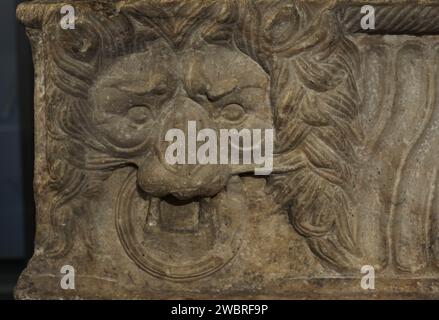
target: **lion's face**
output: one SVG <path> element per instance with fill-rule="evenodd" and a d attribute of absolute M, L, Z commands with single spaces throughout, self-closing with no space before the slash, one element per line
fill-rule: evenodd
<path fill-rule="evenodd" d="M 196 121 L 197 129 L 210 128 L 218 132 L 219 138 L 219 129 L 259 129 L 272 128 L 272 115 L 268 98 L 269 82 L 267 74 L 251 59 L 237 50 L 214 45 L 205 45 L 199 48 L 176 51 L 163 44 L 156 43 L 147 52 L 131 54 L 116 60 L 100 74 L 91 91 L 90 102 L 93 107 L 93 120 L 98 131 L 107 144 L 111 144 L 119 154 L 129 155 L 129 161 L 138 167 L 137 180 L 138 186 L 149 195 L 166 201 L 166 208 L 184 211 L 184 207 L 199 207 L 198 202 L 204 198 L 210 198 L 224 191 L 228 181 L 232 175 L 247 171 L 242 165 L 238 166 L 221 164 L 215 165 L 187 164 L 169 165 L 165 159 L 165 149 L 170 143 L 165 141 L 166 132 L 170 129 L 177 128 L 187 133 L 187 121 Z M 252 171 L 254 166 L 248 165 L 248 171 Z"/>

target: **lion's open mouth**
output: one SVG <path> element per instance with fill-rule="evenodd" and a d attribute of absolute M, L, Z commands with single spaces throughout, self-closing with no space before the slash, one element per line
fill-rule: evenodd
<path fill-rule="evenodd" d="M 171 195 L 161 199 L 159 208 L 160 212 L 160 221 L 163 229 L 176 232 L 188 232 L 195 231 L 198 229 L 200 218 L 202 214 L 202 203 L 207 201 L 203 199 L 181 200 Z"/>
<path fill-rule="evenodd" d="M 160 213 L 164 213 L 177 210 L 181 215 L 199 212 L 200 208 L 200 199 L 188 200 L 181 200 L 172 195 L 167 195 L 169 196 L 162 198 L 160 204 Z"/>
<path fill-rule="evenodd" d="M 181 233 L 192 232 L 198 231 L 201 223 L 205 220 L 206 214 L 216 212 L 216 205 L 214 205 L 211 197 L 203 198 L 197 198 L 189 200 L 180 200 L 172 196 L 167 196 L 163 198 L 156 198 L 152 199 L 148 214 L 148 226 L 158 226 L 161 230 L 165 231 Z M 218 196 L 226 190 L 217 195 Z"/>
<path fill-rule="evenodd" d="M 196 232 L 204 221 L 205 216 L 213 214 L 218 210 L 217 206 L 224 203 L 222 199 L 228 198 L 240 190 L 241 182 L 240 178 L 237 176 L 230 179 L 228 184 L 222 190 L 212 197 L 196 197 L 189 199 L 182 200 L 173 195 L 169 195 L 160 198 L 156 197 L 152 197 L 149 205 L 147 217 L 147 226 L 152 227 L 159 227 L 164 231 L 185 233 L 186 232 Z"/>

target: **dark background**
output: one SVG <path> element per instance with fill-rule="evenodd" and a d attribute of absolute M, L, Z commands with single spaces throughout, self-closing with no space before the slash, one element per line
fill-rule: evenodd
<path fill-rule="evenodd" d="M 34 225 L 34 214 L 35 210 L 32 190 L 34 151 L 33 140 L 33 71 L 31 54 L 24 27 L 20 25 L 15 16 L 16 5 L 23 0 L 0 0 L 0 70 L 2 75 L 0 79 L 0 299 L 12 299 L 12 290 L 20 273 L 24 268 L 33 251 Z"/>

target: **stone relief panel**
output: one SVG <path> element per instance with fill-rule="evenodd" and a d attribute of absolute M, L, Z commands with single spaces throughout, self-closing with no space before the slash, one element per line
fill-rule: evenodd
<path fill-rule="evenodd" d="M 366 123 L 373 123 L 368 129 L 364 150 L 367 155 L 364 160 L 374 164 L 366 170 L 366 175 L 377 175 L 375 190 L 380 190 L 380 194 L 375 194 L 380 200 L 375 202 L 370 198 L 366 200 L 369 204 L 373 203 L 378 206 L 369 207 L 373 213 L 368 217 L 370 225 L 386 225 L 386 230 L 376 232 L 376 245 L 370 247 L 370 252 L 382 250 L 381 259 L 383 263 L 403 272 L 437 272 L 435 259 L 436 243 L 437 197 L 436 192 L 437 180 L 435 155 L 438 97 L 438 46 L 437 39 L 420 40 L 413 37 L 388 36 L 383 39 L 358 39 L 364 55 L 363 87 L 364 92 L 362 120 Z M 401 133 L 397 128 L 407 128 Z M 397 82 L 398 86 L 388 85 Z M 375 82 L 370 80 L 376 76 Z"/>
<path fill-rule="evenodd" d="M 130 1 L 72 1 L 76 17 L 74 30 L 60 27 L 62 2 L 33 1 L 20 5 L 16 14 L 26 26 L 33 47 L 36 75 L 35 106 L 36 140 L 35 190 L 38 213 L 35 253 L 17 286 L 16 298 L 113 298 L 320 297 L 438 297 L 438 177 L 438 53 L 437 20 L 439 7 L 432 4 L 406 4 L 378 1 L 375 32 L 359 30 L 361 2 L 317 1 L 189 1 L 134 0 Z M 269 176 L 255 175 L 253 164 L 169 164 L 165 156 L 169 143 L 164 137 L 173 128 L 189 134 L 189 121 L 200 129 L 274 130 L 273 168 Z M 59 286 L 61 266 L 70 264 L 76 268 L 76 290 L 64 290 Z M 361 289 L 362 266 L 374 266 L 377 277 L 377 290 Z"/>

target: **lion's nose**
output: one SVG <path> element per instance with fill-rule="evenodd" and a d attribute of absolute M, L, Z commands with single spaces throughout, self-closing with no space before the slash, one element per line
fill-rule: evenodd
<path fill-rule="evenodd" d="M 181 199 L 186 199 L 199 196 L 210 196 L 219 192 L 227 182 L 229 175 L 229 169 L 225 166 L 207 164 L 209 165 L 198 164 L 196 151 L 203 142 L 197 142 L 197 132 L 202 129 L 211 129 L 216 130 L 215 124 L 208 112 L 199 104 L 186 96 L 178 96 L 163 106 L 163 111 L 161 112 L 158 138 L 153 152 L 146 156 L 139 168 L 138 177 L 139 186 L 146 192 L 160 197 L 171 194 Z M 166 156 L 167 149 L 175 142 L 167 141 L 166 137 L 169 130 L 178 131 L 183 135 L 183 162 L 176 163 L 170 163 Z"/>
<path fill-rule="evenodd" d="M 161 114 L 162 132 L 171 129 L 178 129 L 183 130 L 187 135 L 187 125 L 189 121 L 196 121 L 200 129 L 205 128 L 213 128 L 214 124 L 207 110 L 197 102 L 185 96 L 177 96 L 177 97 L 168 102 L 163 108 Z M 160 137 L 164 140 L 165 132 Z"/>
<path fill-rule="evenodd" d="M 197 162 L 196 152 L 197 148 L 203 142 L 197 142 L 197 131 L 208 128 L 216 130 L 214 122 L 208 112 L 199 104 L 190 98 L 183 96 L 178 96 L 166 105 L 161 115 L 161 131 L 158 137 L 157 145 L 158 155 L 162 163 L 171 171 L 175 172 L 177 175 L 186 176 L 190 175 L 199 169 Z M 172 142 L 169 141 L 169 136 L 171 136 L 177 131 L 182 134 L 184 138 L 184 146 L 180 149 L 184 151 L 181 155 L 184 159 L 183 163 L 179 162 L 180 165 L 170 164 L 168 159 L 166 159 L 166 152 Z M 179 142 L 183 142 L 180 137 Z M 168 134 L 168 140 L 166 138 Z"/>
<path fill-rule="evenodd" d="M 183 131 L 187 139 L 192 138 L 196 140 L 196 132 L 188 132 L 188 124 L 191 122 L 196 124 L 197 130 L 208 128 L 215 129 L 215 125 L 208 111 L 203 108 L 200 104 L 189 98 L 181 96 L 174 99 L 165 105 L 160 116 L 161 117 L 160 122 L 161 132 L 158 137 L 159 141 L 157 143 L 165 147 L 169 144 L 165 140 L 166 133 L 170 130 L 178 129 Z M 195 137 L 189 136 L 195 134 Z"/>

